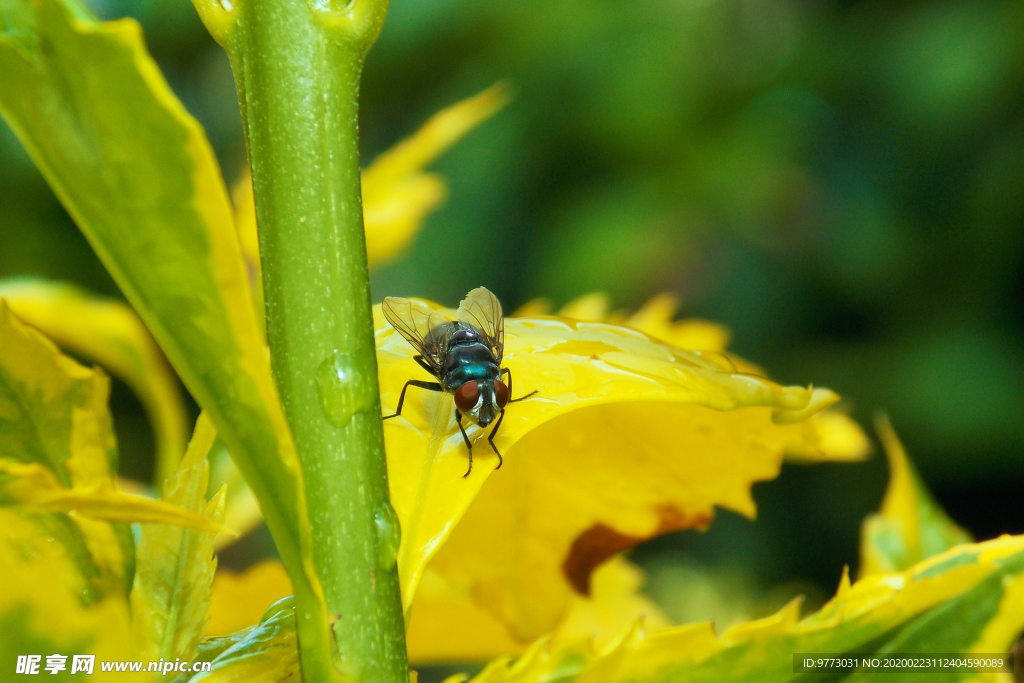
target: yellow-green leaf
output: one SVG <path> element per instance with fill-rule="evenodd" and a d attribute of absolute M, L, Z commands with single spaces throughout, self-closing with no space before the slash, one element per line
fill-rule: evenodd
<path fill-rule="evenodd" d="M 194 397 L 208 414 L 259 498 L 277 546 L 303 594 L 320 594 L 312 568 L 310 539 L 298 461 L 272 377 L 267 349 L 263 343 L 226 189 L 210 145 L 200 127 L 174 95 L 145 48 L 138 24 L 130 19 L 99 23 L 75 0 L 7 0 L 11 9 L 0 37 L 0 110 Z"/>
<path fill-rule="evenodd" d="M 40 333 L 22 323 L 0 298 L 0 474 L 0 504 L 15 505 L 38 512 L 75 513 L 92 519 L 113 522 L 163 521 L 211 529 L 219 529 L 207 519 L 176 506 L 116 490 L 116 447 L 107 405 L 109 382 L 100 371 L 87 369 L 65 355 Z M 102 527 L 89 527 L 98 534 Z"/>
<path fill-rule="evenodd" d="M 64 544 L 90 583 L 90 601 L 114 590 L 125 590 L 131 581 L 134 546 L 127 525 L 98 522 L 78 514 L 79 505 L 95 508 L 97 494 L 114 490 L 117 454 L 107 406 L 109 383 L 99 370 L 89 370 L 61 353 L 51 341 L 19 321 L 0 298 L 0 463 L 0 502 L 59 512 L 77 511 L 71 515 L 38 515 L 39 522 Z M 82 494 L 91 500 L 73 500 Z"/>
<path fill-rule="evenodd" d="M 50 677 L 44 669 L 47 656 L 57 653 L 68 656 L 66 675 L 71 671 L 74 655 L 95 655 L 94 673 L 86 681 L 146 681 L 146 674 L 101 672 L 100 661 L 134 660 L 127 602 L 123 593 L 114 592 L 94 604 L 85 605 L 81 597 L 90 589 L 80 574 L 77 560 L 70 555 L 65 544 L 56 543 L 20 512 L 0 508 L 0 576 L 4 582 L 0 594 L 0 659 L 5 669 L 3 678 L 13 680 L 17 656 L 40 655 L 40 674 Z M 85 674 L 75 674 L 76 679 Z"/>
<path fill-rule="evenodd" d="M 72 481 L 67 462 L 72 454 L 72 432 L 75 414 L 90 411 L 94 396 L 104 392 L 104 378 L 96 371 L 87 368 L 62 354 L 48 339 L 19 321 L 4 302 L 0 300 L 0 418 L 0 456 L 26 463 L 37 463 L 49 469 L 64 486 L 70 486 Z M 116 452 L 110 443 L 104 443 L 104 450 L 96 466 L 107 474 L 116 469 Z"/>
<path fill-rule="evenodd" d="M 1024 628 L 1024 536 L 1005 536 L 995 540 L 953 548 L 901 572 L 875 574 L 851 584 L 845 573 L 836 596 L 817 612 L 801 619 L 799 597 L 769 617 L 739 624 L 719 633 L 710 621 L 663 628 L 636 623 L 609 644 L 596 647 L 589 637 L 537 640 L 520 658 L 502 657 L 485 667 L 470 683 L 540 683 L 554 681 L 584 683 L 652 683 L 657 681 L 781 683 L 794 680 L 794 653 L 1006 653 Z M 229 637 L 209 639 L 203 646 L 200 657 L 221 664 L 217 677 L 193 677 L 191 681 L 284 680 L 299 683 L 290 598 L 270 607 L 261 624 Z M 877 680 L 878 674 L 852 675 L 838 670 L 833 680 Z M 487 639 L 488 633 L 455 633 L 461 637 Z M 456 674 L 447 683 L 466 681 L 469 677 Z M 263 669 L 283 678 L 261 677 Z M 985 677 L 970 680 L 1004 680 Z"/>
<path fill-rule="evenodd" d="M 187 437 L 186 412 L 177 379 L 147 330 L 130 307 L 120 302 L 93 296 L 69 284 L 30 279 L 17 279 L 0 283 L 0 295 L 20 319 L 43 333 L 67 350 L 96 361 L 131 387 L 146 409 L 153 428 L 157 452 L 157 482 L 161 482 L 172 473 L 185 448 Z"/>
<path fill-rule="evenodd" d="M 657 681 L 781 683 L 795 679 L 793 653 L 1006 653 L 1024 626 L 1024 537 L 1004 537 L 997 540 L 956 548 L 917 564 L 904 572 L 875 574 L 852 585 L 845 578 L 836 596 L 818 612 L 800 620 L 798 599 L 772 616 L 732 627 L 719 635 L 710 622 L 656 630 L 637 625 L 614 644 L 595 652 L 583 641 L 556 646 L 542 639 L 514 663 L 506 658 L 492 662 L 471 683 L 537 683 L 554 679 L 582 683 L 641 683 Z M 878 680 L 879 674 L 855 674 L 836 670 L 830 680 Z M 908 673 L 902 680 L 917 680 L 920 674 Z"/>
<path fill-rule="evenodd" d="M 173 504 L 119 491 L 111 485 L 92 484 L 67 488 L 61 485 L 50 469 L 36 463 L 20 463 L 7 459 L 0 459 L 0 505 L 12 505 L 38 512 L 76 513 L 94 520 L 131 523 L 161 523 L 216 533 L 225 530 L 220 523 Z"/>
<path fill-rule="evenodd" d="M 881 572 L 899 571 L 957 545 L 971 542 L 971 536 L 950 519 L 932 497 L 906 454 L 887 417 L 881 416 L 876 421 L 876 428 L 887 456 L 890 470 L 889 484 L 879 513 L 870 516 L 864 521 L 861 538 L 861 558 L 860 575 L 865 576 Z"/>
<path fill-rule="evenodd" d="M 505 364 L 512 372 L 514 398 L 537 389 L 536 397 L 510 405 L 494 442 L 507 461 L 501 471 L 479 427 L 467 428 L 475 445 L 473 473 L 466 479 L 467 453 L 455 423 L 451 396 L 426 392 L 409 393 L 402 416 L 385 423 L 391 497 L 404 531 L 398 562 L 405 603 L 415 611 L 414 592 L 426 562 L 452 585 L 467 586 L 476 604 L 505 624 L 519 641 L 549 633 L 564 616 L 574 595 L 588 593 L 590 572 L 607 558 L 649 537 L 675 529 L 707 527 L 717 505 L 747 515 L 755 514 L 749 486 L 777 475 L 784 453 L 795 443 L 807 443 L 806 419 L 839 399 L 829 390 L 782 386 L 760 377 L 744 374 L 722 359 L 673 347 L 627 327 L 541 317 L 505 320 Z M 413 360 L 414 350 L 379 316 L 377 330 L 379 376 L 385 413 L 393 410 L 405 381 L 425 375 Z"/>
<path fill-rule="evenodd" d="M 136 626 L 143 634 L 148 654 L 153 658 L 193 660 L 205 625 L 217 562 L 213 554 L 213 538 L 217 532 L 193 530 L 165 524 L 149 524 L 143 526 L 136 556 L 136 576 L 131 594 L 132 610 Z M 206 415 L 201 415 L 192 439 L 175 475 L 166 483 L 163 501 L 183 508 L 216 524 L 223 518 L 224 489 L 207 502 L 205 498 L 209 469 L 207 455 L 217 435 Z"/>

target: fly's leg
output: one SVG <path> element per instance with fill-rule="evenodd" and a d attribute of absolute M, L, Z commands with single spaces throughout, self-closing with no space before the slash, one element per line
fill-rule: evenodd
<path fill-rule="evenodd" d="M 462 435 L 467 448 L 469 460 L 469 466 L 466 473 L 462 476 L 464 478 L 468 477 L 472 470 L 472 464 L 473 460 L 472 455 L 472 445 L 462 424 L 462 413 L 456 409 L 456 421 Z"/>
<path fill-rule="evenodd" d="M 422 355 L 415 355 L 412 359 L 416 362 L 424 369 L 429 373 L 433 375 L 435 372 L 433 368 L 426 362 Z"/>
<path fill-rule="evenodd" d="M 437 392 L 441 392 L 444 390 L 440 383 L 434 382 L 429 382 L 417 380 L 408 380 L 403 388 L 397 407 L 396 413 L 382 418 L 384 420 L 402 415 L 401 414 L 407 390 L 409 385 Z"/>
<path fill-rule="evenodd" d="M 505 409 L 502 409 L 498 419 L 488 438 L 488 442 L 490 443 L 492 449 L 499 458 L 499 463 L 495 468 L 495 470 L 500 469 L 503 463 L 503 459 L 501 454 L 496 447 L 493 440 L 499 428 L 505 413 Z"/>
<path fill-rule="evenodd" d="M 500 374 L 507 374 L 507 384 L 510 397 L 512 393 L 512 376 L 509 368 L 502 369 Z M 509 403 L 519 402 L 528 398 L 538 393 L 539 391 L 535 390 L 517 399 L 510 399 Z"/>

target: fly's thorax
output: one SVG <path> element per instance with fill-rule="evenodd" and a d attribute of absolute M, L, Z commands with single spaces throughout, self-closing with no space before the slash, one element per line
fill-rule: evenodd
<path fill-rule="evenodd" d="M 446 387 L 453 391 L 466 382 L 474 380 L 480 381 L 498 378 L 500 370 L 489 347 L 478 341 L 464 344 L 457 344 L 449 346 L 445 355 L 441 378 Z"/>
<path fill-rule="evenodd" d="M 474 329 L 461 323 L 453 323 L 448 329 L 448 334 L 447 343 L 451 346 L 463 345 L 481 342 L 480 332 Z"/>

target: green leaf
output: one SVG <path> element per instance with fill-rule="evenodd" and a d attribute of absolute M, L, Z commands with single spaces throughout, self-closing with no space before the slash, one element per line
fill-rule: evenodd
<path fill-rule="evenodd" d="M 935 501 L 920 478 L 886 417 L 876 419 L 876 427 L 889 461 L 890 481 L 880 511 L 865 520 L 862 529 L 860 575 L 865 576 L 875 573 L 904 570 L 915 563 L 963 543 L 972 541 L 970 534 L 955 524 Z"/>
<path fill-rule="evenodd" d="M 271 374 L 269 356 L 261 338 L 227 193 L 211 148 L 200 127 L 173 94 L 144 46 L 139 25 L 131 20 L 97 22 L 74 0 L 2 0 L 4 22 L 0 37 L 0 110 L 200 405 L 208 414 L 258 497 L 285 564 L 302 594 L 320 594 L 315 578 L 298 461 Z"/>
<path fill-rule="evenodd" d="M 299 664 L 295 626 L 294 598 L 288 597 L 282 599 L 267 609 L 259 623 L 231 636 L 207 639 L 200 647 L 197 660 L 212 663 L 211 671 L 195 675 L 187 674 L 174 679 L 171 683 L 226 683 L 243 680 L 249 683 L 275 683 L 282 681 L 301 683 L 302 678 Z"/>
<path fill-rule="evenodd" d="M 157 453 L 156 481 L 161 482 L 171 475 L 185 448 L 187 437 L 186 413 L 179 383 L 153 339 L 133 310 L 123 303 L 91 295 L 69 284 L 19 278 L 0 283 L 0 297 L 4 298 L 18 317 L 66 349 L 97 362 L 129 385 L 146 408 L 153 428 Z"/>
<path fill-rule="evenodd" d="M 143 527 L 136 556 L 137 568 L 131 599 L 136 625 L 143 631 L 152 658 L 189 660 L 194 658 L 205 625 L 212 584 L 217 564 L 213 554 L 213 539 L 217 532 L 200 531 L 164 524 L 151 524 Z M 175 475 L 166 485 L 164 501 L 175 504 L 212 520 L 222 520 L 224 511 L 224 489 L 207 502 L 205 496 L 209 472 L 207 457 L 217 435 L 207 417 L 201 415 L 189 447 Z"/>

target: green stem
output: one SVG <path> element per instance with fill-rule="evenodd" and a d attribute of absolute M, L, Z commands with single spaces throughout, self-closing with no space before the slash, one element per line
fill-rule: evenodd
<path fill-rule="evenodd" d="M 363 57 L 379 31 L 387 0 L 358 0 L 332 7 L 331 0 L 241 0 L 228 42 L 244 116 L 258 218 L 268 336 L 274 372 L 302 464 L 314 548 L 313 559 L 331 613 L 336 614 L 337 661 L 342 673 L 359 682 L 408 682 L 403 619 L 396 562 L 398 528 L 389 501 L 361 201 L 358 141 L 358 93 Z M 303 601 L 315 598 L 297 594 L 300 650 L 306 683 L 326 680 L 324 652 L 310 652 L 315 626 L 304 636 Z"/>

